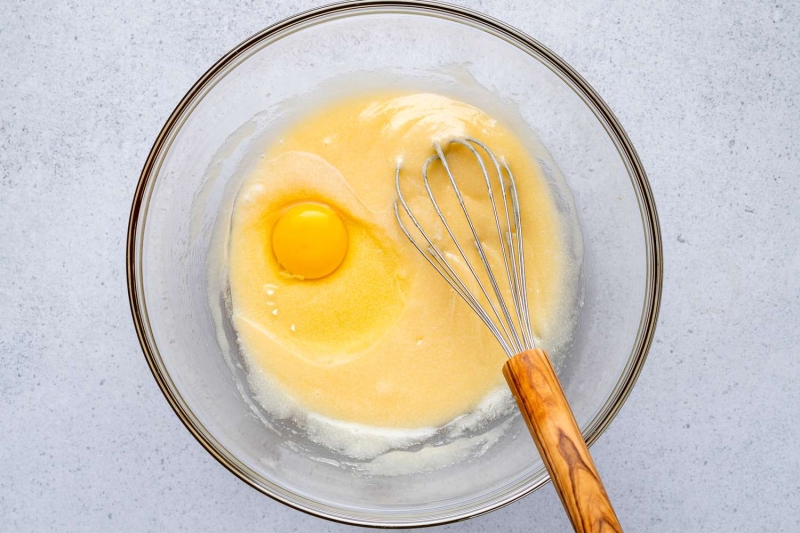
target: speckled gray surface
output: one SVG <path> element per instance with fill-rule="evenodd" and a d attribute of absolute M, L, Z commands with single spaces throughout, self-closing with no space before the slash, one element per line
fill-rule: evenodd
<path fill-rule="evenodd" d="M 318 2 L 138 2 L 125 5 L 90 0 L 54 2 L 9 0 L 3 4 L 0 27 L 0 402 L 2 474 L 0 478 L 0 530 L 9 531 L 345 531 L 349 529 L 292 511 L 246 487 L 203 451 L 170 410 L 148 371 L 131 324 L 125 288 L 124 245 L 129 204 L 142 163 L 160 126 L 192 82 L 225 51 L 260 28 Z M 666 261 L 664 299 L 656 341 L 638 384 L 619 416 L 592 450 L 627 531 L 800 532 L 800 357 L 800 251 L 800 7 L 794 2 L 719 1 L 688 3 L 589 0 L 530 4 L 507 1 L 463 3 L 510 22 L 544 42 L 582 72 L 616 112 L 634 142 L 649 173 L 661 217 Z M 551 486 L 505 509 L 440 531 L 569 531 Z"/>

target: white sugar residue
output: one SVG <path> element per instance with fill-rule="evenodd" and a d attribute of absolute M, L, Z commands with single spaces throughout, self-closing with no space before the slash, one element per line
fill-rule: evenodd
<path fill-rule="evenodd" d="M 484 454 L 489 448 L 500 440 L 512 424 L 513 419 L 507 419 L 496 427 L 486 432 L 467 438 L 461 438 L 444 445 L 423 447 L 416 451 L 404 450 L 393 450 L 378 457 L 363 466 L 363 471 L 375 475 L 404 475 L 424 472 L 453 465 L 470 457 L 477 457 Z"/>
<path fill-rule="evenodd" d="M 481 455 L 505 434 L 513 420 L 510 416 L 514 409 L 513 398 L 507 388 L 502 386 L 491 391 L 472 412 L 461 416 L 441 427 L 398 429 L 366 425 L 338 420 L 306 410 L 270 376 L 250 361 L 250 357 L 240 344 L 240 349 L 249 368 L 248 382 L 257 402 L 276 419 L 291 420 L 301 429 L 308 440 L 335 453 L 337 464 L 346 464 L 359 471 L 374 475 L 402 475 L 427 471 L 454 464 L 468 457 Z M 319 460 L 327 462 L 335 459 L 319 455 Z"/>

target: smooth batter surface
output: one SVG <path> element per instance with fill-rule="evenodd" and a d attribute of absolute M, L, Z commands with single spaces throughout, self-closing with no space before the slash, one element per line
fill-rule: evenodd
<path fill-rule="evenodd" d="M 501 369 L 506 357 L 491 333 L 400 232 L 393 212 L 395 166 L 402 157 L 404 190 L 412 203 L 424 211 L 420 174 L 424 160 L 432 154 L 432 141 L 457 136 L 476 136 L 508 161 L 517 179 L 525 236 L 529 307 L 535 336 L 545 339 L 558 328 L 559 311 L 565 300 L 564 254 L 560 221 L 546 185 L 529 153 L 512 133 L 475 107 L 433 94 L 377 94 L 340 102 L 308 115 L 288 129 L 268 149 L 261 162 L 239 191 L 233 213 L 228 261 L 233 321 L 250 368 L 268 375 L 304 409 L 333 419 L 387 428 L 416 428 L 438 426 L 472 410 L 492 390 L 504 385 Z M 342 264 L 331 274 L 315 280 L 294 278 L 281 267 L 274 254 L 270 237 L 281 215 L 297 203 L 309 201 L 326 204 L 336 211 L 347 227 L 348 249 Z M 463 151 L 453 150 L 448 156 L 463 183 L 471 211 L 478 213 L 480 231 L 495 229 L 478 166 Z M 433 172 L 436 190 L 444 181 Z"/>

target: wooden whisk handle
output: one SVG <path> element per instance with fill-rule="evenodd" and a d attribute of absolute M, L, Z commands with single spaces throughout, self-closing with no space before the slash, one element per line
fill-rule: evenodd
<path fill-rule="evenodd" d="M 523 351 L 507 361 L 503 369 L 503 373 L 516 400 L 559 496 L 576 532 L 583 533 L 604 533 L 623 532 L 552 366 L 546 353 L 540 349 Z"/>

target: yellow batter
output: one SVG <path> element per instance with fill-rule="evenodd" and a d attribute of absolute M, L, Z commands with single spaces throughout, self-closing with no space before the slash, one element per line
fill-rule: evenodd
<path fill-rule="evenodd" d="M 501 369 L 506 357 L 483 323 L 426 262 L 400 232 L 393 211 L 395 166 L 402 157 L 404 190 L 412 202 L 422 194 L 420 172 L 424 160 L 432 154 L 432 140 L 464 135 L 477 137 L 508 160 L 518 184 L 525 235 L 529 304 L 534 334 L 546 338 L 564 297 L 564 251 L 556 209 L 532 158 L 516 136 L 478 108 L 435 94 L 379 94 L 338 102 L 303 118 L 281 134 L 240 190 L 234 207 L 228 262 L 234 325 L 252 370 L 263 370 L 306 410 L 343 421 L 393 428 L 435 427 L 472 410 L 485 395 L 503 383 Z M 454 149 L 451 159 L 473 203 L 480 203 L 485 193 L 469 187 L 483 183 L 476 165 Z M 494 230 L 494 221 L 484 217 L 479 227 Z"/>

